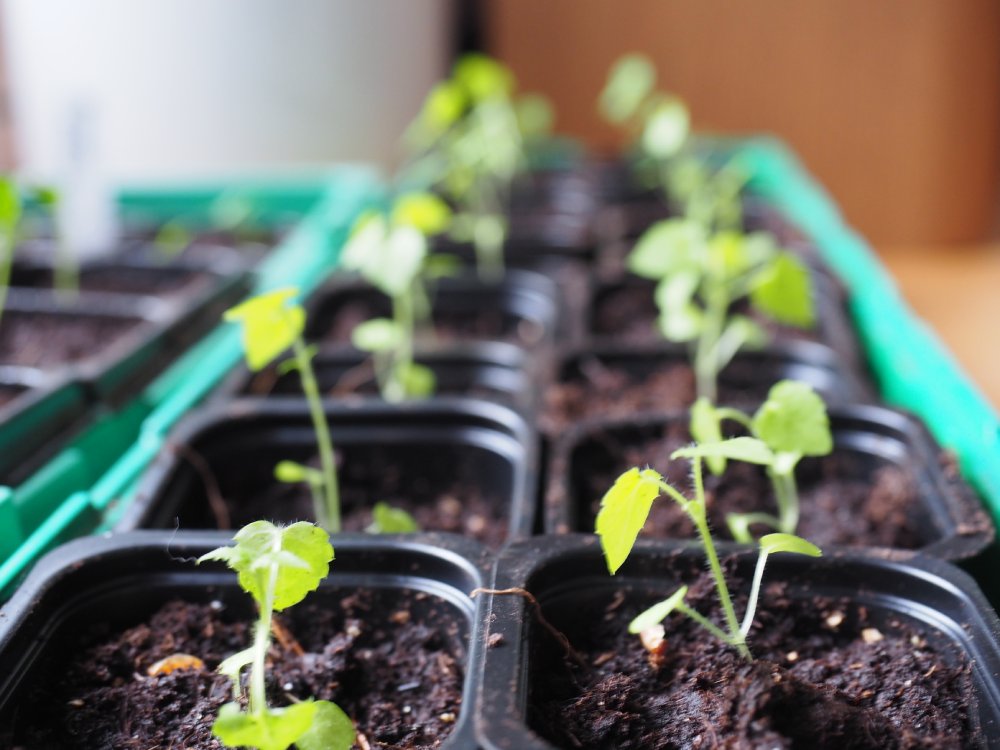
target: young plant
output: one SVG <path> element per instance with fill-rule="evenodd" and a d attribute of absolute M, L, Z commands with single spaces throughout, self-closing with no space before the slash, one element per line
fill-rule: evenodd
<path fill-rule="evenodd" d="M 355 742 L 356 732 L 351 720 L 334 702 L 306 699 L 284 708 L 270 708 L 266 695 L 266 662 L 270 646 L 273 614 L 299 603 L 327 576 L 334 551 L 324 530 L 306 522 L 299 522 L 286 527 L 276 526 L 266 521 L 256 521 L 244 527 L 234 536 L 235 546 L 220 547 L 200 557 L 197 562 L 220 561 L 237 573 L 241 588 L 252 596 L 258 607 L 258 618 L 253 629 L 253 645 L 225 659 L 217 669 L 233 682 L 233 701 L 222 706 L 212 728 L 213 733 L 227 748 L 249 747 L 261 750 L 285 750 L 293 744 L 300 750 L 348 750 Z M 242 672 L 249 668 L 249 689 L 244 691 Z"/>
<path fill-rule="evenodd" d="M 356 271 L 392 300 L 392 318 L 375 318 L 359 324 L 352 333 L 352 342 L 357 348 L 372 353 L 376 378 L 384 400 L 392 402 L 431 396 L 436 386 L 432 370 L 414 362 L 414 340 L 417 327 L 425 325 L 430 317 L 430 305 L 423 279 L 442 270 L 440 256 L 428 256 L 428 236 L 445 231 L 451 220 L 451 211 L 441 199 L 429 193 L 408 193 L 397 199 L 388 215 L 371 213 L 360 218 L 343 252 L 343 267 Z"/>
<path fill-rule="evenodd" d="M 0 176 L 0 317 L 4 311 L 9 288 L 13 262 L 13 256 L 18 238 L 17 231 L 22 212 L 22 205 L 18 188 L 13 178 L 6 176 Z"/>
<path fill-rule="evenodd" d="M 718 374 L 743 346 L 763 344 L 767 339 L 766 331 L 748 316 L 733 312 L 734 304 L 745 299 L 752 309 L 782 324 L 806 328 L 814 324 L 814 309 L 810 276 L 804 264 L 789 252 L 779 249 L 768 233 L 745 234 L 728 231 L 709 234 L 699 222 L 688 219 L 668 219 L 657 223 L 644 233 L 627 259 L 628 269 L 636 275 L 659 282 L 654 295 L 660 312 L 658 329 L 670 341 L 693 342 L 693 361 L 698 395 L 715 403 Z"/>
<path fill-rule="evenodd" d="M 737 618 L 731 595 L 708 526 L 700 455 L 684 449 L 673 454 L 672 458 L 684 456 L 693 458 L 694 497 L 690 499 L 669 484 L 655 470 L 632 468 L 622 474 L 603 498 L 596 522 L 596 528 L 610 573 L 614 575 L 628 557 L 655 501 L 661 494 L 665 494 L 679 504 L 694 523 L 707 558 L 725 620 L 721 627 L 684 602 L 688 589 L 684 585 L 666 599 L 650 607 L 630 623 L 629 632 L 643 636 L 644 643 L 648 642 L 651 629 L 659 627 L 661 622 L 675 610 L 686 616 L 724 643 L 734 648 L 748 660 L 752 658 L 746 639 L 752 624 L 760 594 L 762 577 L 768 556 L 780 552 L 788 552 L 816 557 L 822 555 L 818 548 L 805 540 L 789 534 L 771 534 L 761 538 L 757 564 L 743 620 Z"/>
<path fill-rule="evenodd" d="M 790 534 L 796 531 L 800 515 L 795 469 L 802 457 L 828 455 L 832 450 L 833 444 L 826 407 L 822 399 L 808 384 L 784 379 L 770 389 L 767 399 L 752 417 L 736 409 L 725 407 L 715 407 L 705 399 L 700 399 L 692 408 L 691 432 L 698 444 L 683 455 L 698 455 L 705 459 L 714 474 L 724 471 L 727 458 L 765 466 L 773 487 L 778 511 L 777 516 L 761 512 L 727 515 L 727 523 L 735 541 L 749 543 L 753 541 L 749 529 L 751 524 L 764 524 L 777 531 Z M 721 436 L 721 422 L 727 419 L 737 422 L 749 431 L 751 436 L 724 440 Z"/>
<path fill-rule="evenodd" d="M 511 183 L 527 164 L 525 145 L 551 125 L 551 108 L 537 95 L 514 98 L 515 80 L 508 68 L 485 55 L 469 53 L 456 62 L 451 79 L 436 85 L 429 94 L 420 113 L 408 132 L 408 140 L 420 155 L 408 168 L 409 174 L 439 186 L 445 195 L 456 207 L 455 219 L 450 228 L 451 236 L 458 241 L 471 242 L 475 250 L 479 275 L 486 281 L 495 281 L 504 274 L 503 247 L 508 229 L 506 215 Z"/>
<path fill-rule="evenodd" d="M 280 481 L 307 483 L 312 494 L 316 519 L 322 527 L 332 533 L 340 532 L 341 522 L 339 490 L 333 446 L 311 360 L 315 353 L 315 348 L 305 344 L 303 337 L 306 316 L 303 308 L 293 301 L 299 292 L 293 288 L 284 288 L 256 296 L 226 311 L 224 320 L 241 323 L 243 346 L 247 365 L 254 372 L 262 370 L 288 349 L 292 349 L 292 358 L 281 365 L 283 371 L 298 370 L 315 431 L 321 468 L 318 470 L 289 461 L 282 461 L 276 466 L 275 475 Z"/>
<path fill-rule="evenodd" d="M 57 189 L 50 187 L 39 187 L 34 189 L 34 198 L 47 212 L 54 228 L 55 235 L 54 288 L 61 294 L 72 297 L 79 292 L 80 284 L 80 264 L 76 253 L 69 243 L 61 227 L 62 223 L 59 219 L 61 197 Z"/>

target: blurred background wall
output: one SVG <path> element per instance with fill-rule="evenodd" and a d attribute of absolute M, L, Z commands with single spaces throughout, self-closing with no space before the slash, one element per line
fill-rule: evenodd
<path fill-rule="evenodd" d="M 774 132 L 788 141 L 840 203 L 849 221 L 877 244 L 954 243 L 983 240 L 995 227 L 1000 179 L 1000 3 L 996 0 L 672 0 L 493 0 L 486 3 L 482 19 L 485 45 L 514 68 L 524 89 L 542 91 L 554 99 L 560 128 L 603 148 L 619 145 L 618 135 L 599 120 L 593 105 L 612 60 L 631 49 L 648 53 L 657 64 L 662 85 L 688 100 L 697 127 L 708 130 Z"/>

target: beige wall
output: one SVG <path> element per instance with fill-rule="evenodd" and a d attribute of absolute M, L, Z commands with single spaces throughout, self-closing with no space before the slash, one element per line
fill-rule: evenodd
<path fill-rule="evenodd" d="M 560 128 L 601 147 L 617 143 L 617 134 L 599 120 L 593 105 L 610 63 L 624 51 L 642 50 L 657 60 L 663 85 L 689 100 L 697 127 L 710 130 L 774 132 L 787 140 L 834 195 L 850 221 L 877 243 L 954 243 L 980 239 L 993 229 L 996 212 L 1000 134 L 1000 1 L 991 0 L 492 0 L 486 10 L 488 45 L 514 68 L 524 89 L 545 91 L 556 103 Z"/>

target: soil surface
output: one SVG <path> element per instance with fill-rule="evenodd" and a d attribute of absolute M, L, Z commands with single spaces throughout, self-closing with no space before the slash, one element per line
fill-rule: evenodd
<path fill-rule="evenodd" d="M 953 646 L 931 642 L 931 636 L 896 618 L 875 622 L 864 607 L 831 598 L 792 599 L 781 584 L 767 584 L 748 642 L 756 661 L 749 662 L 686 618 L 676 614 L 664 621 L 666 646 L 655 659 L 627 629 L 631 618 L 671 590 L 653 596 L 603 590 L 564 606 L 562 614 L 547 611 L 548 619 L 565 633 L 584 661 L 582 667 L 572 663 L 554 640 L 538 627 L 530 676 L 529 724 L 558 747 L 627 750 L 663 750 L 680 748 L 806 748 L 821 750 L 880 750 L 910 748 L 967 748 L 981 745 L 971 718 L 976 711 L 969 666 Z M 717 623 L 724 621 L 709 576 L 703 572 L 685 598 L 688 604 Z M 743 613 L 746 600 L 737 599 L 736 612 Z"/>
<path fill-rule="evenodd" d="M 149 269 L 121 267 L 117 268 L 87 269 L 81 275 L 81 287 L 87 291 L 153 295 L 154 296 L 166 296 L 181 293 L 206 278 L 206 274 L 198 271 L 187 271 L 169 272 L 159 269 Z"/>
<path fill-rule="evenodd" d="M 223 746 L 212 736 L 211 726 L 219 707 L 232 699 L 231 683 L 214 671 L 220 662 L 253 642 L 246 611 L 231 612 L 219 602 L 202 605 L 173 600 L 145 622 L 120 633 L 109 632 L 108 626 L 93 626 L 57 668 L 58 676 L 28 693 L 13 721 L 0 731 L 3 747 L 25 750 L 165 749 L 220 750 Z M 448 737 L 461 710 L 465 645 L 460 618 L 450 605 L 426 593 L 396 588 L 340 592 L 316 592 L 302 604 L 277 617 L 288 635 L 284 643 L 274 638 L 268 661 L 268 701 L 274 707 L 309 698 L 334 701 L 351 716 L 364 740 L 355 748 L 437 748 Z M 179 653 L 201 658 L 203 667 L 150 676 L 147 670 L 159 661 Z"/>
<path fill-rule="evenodd" d="M 655 367 L 649 368 L 653 358 L 643 363 L 650 373 L 604 363 L 597 356 L 582 359 L 576 371 L 546 388 L 543 410 L 539 418 L 539 426 L 546 433 L 556 435 L 580 421 L 597 417 L 625 417 L 688 409 L 696 399 L 696 385 L 693 368 L 684 360 L 657 359 Z M 719 383 L 719 402 L 731 405 L 755 404 L 765 399 L 770 384 L 782 377 L 779 373 L 762 372 L 761 367 L 736 358 L 727 368 Z M 757 390 L 739 384 L 756 382 L 763 386 Z"/>
<path fill-rule="evenodd" d="M 504 341 L 528 348 L 536 347 L 545 337 L 544 326 L 537 322 L 514 315 L 485 303 L 474 310 L 451 310 L 437 306 L 433 312 L 433 331 L 417 334 L 418 341 L 423 344 L 437 344 L 476 340 L 489 340 Z M 387 300 L 352 299 L 338 307 L 332 319 L 310 325 L 311 337 L 323 343 L 338 344 L 349 343 L 352 332 L 357 325 L 372 318 L 390 315 Z"/>
<path fill-rule="evenodd" d="M 422 531 L 439 531 L 457 533 L 474 538 L 496 550 L 507 540 L 511 510 L 500 489 L 504 482 L 494 485 L 488 472 L 469 456 L 456 451 L 438 451 L 435 458 L 423 455 L 406 458 L 393 451 L 380 451 L 378 447 L 365 445 L 349 457 L 338 451 L 338 476 L 343 531 L 365 531 L 372 521 L 371 508 L 380 501 L 409 512 Z M 315 519 L 313 499 L 303 484 L 285 484 L 273 479 L 273 467 L 280 459 L 272 449 L 266 455 L 246 454 L 241 467 L 212 466 L 203 459 L 198 460 L 198 488 L 213 486 L 207 497 L 188 492 L 179 511 L 179 523 L 181 528 L 239 528 L 248 523 L 262 518 L 281 523 Z M 223 517 L 211 509 L 221 505 L 225 508 Z M 307 462 L 318 469 L 318 458 Z"/>
<path fill-rule="evenodd" d="M 930 525 L 920 504 L 913 476 L 896 464 L 859 453 L 835 450 L 830 456 L 802 459 L 796 470 L 802 516 L 796 533 L 818 545 L 880 546 L 914 550 L 934 540 L 926 538 Z M 691 442 L 686 422 L 672 421 L 663 429 L 658 427 L 624 433 L 619 430 L 600 432 L 574 452 L 570 472 L 573 494 L 568 501 L 576 505 L 577 531 L 592 531 L 600 500 L 621 473 L 633 466 L 656 468 L 671 484 L 691 495 L 690 463 L 669 458 L 673 452 Z M 727 513 L 777 512 L 770 480 L 761 467 L 731 460 L 721 478 L 713 476 L 705 469 L 705 484 L 710 526 L 720 539 L 731 539 L 725 519 Z M 642 535 L 658 538 L 690 539 L 696 532 L 684 510 L 666 497 L 655 501 Z M 563 467 L 555 467 L 547 498 L 549 504 L 564 502 Z M 772 531 L 767 526 L 752 526 L 755 536 Z"/>
<path fill-rule="evenodd" d="M 624 283 L 608 286 L 595 296 L 590 324 L 592 335 L 613 338 L 616 342 L 647 343 L 664 339 L 658 328 L 659 312 L 654 299 L 654 283 L 630 276 Z M 782 325 L 754 311 L 745 303 L 737 303 L 733 309 L 752 318 L 766 330 L 774 340 L 795 340 L 824 341 L 820 328 L 804 329 Z"/>
<path fill-rule="evenodd" d="M 60 314 L 31 313 L 7 310 L 4 314 L 0 334 L 0 363 L 43 368 L 74 362 L 99 354 L 112 346 L 136 328 L 142 325 L 143 321 L 136 319 Z"/>

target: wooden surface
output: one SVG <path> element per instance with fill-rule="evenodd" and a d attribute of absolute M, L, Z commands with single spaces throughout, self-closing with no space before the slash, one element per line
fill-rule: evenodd
<path fill-rule="evenodd" d="M 594 103 L 612 61 L 626 51 L 644 51 L 657 62 L 662 85 L 688 99 L 697 128 L 741 132 L 773 132 L 788 142 L 838 201 L 849 221 L 878 245 L 931 244 L 982 241 L 991 227 L 998 200 L 1000 169 L 1000 3 L 996 0 L 752 0 L 492 0 L 484 13 L 489 48 L 511 65 L 525 90 L 540 90 L 554 99 L 560 128 L 600 147 L 618 143 L 618 133 L 600 121 Z"/>
<path fill-rule="evenodd" d="M 996 409 L 1000 410 L 1000 277 L 1000 241 L 989 244 L 949 248 L 944 253 L 940 248 L 904 247 L 887 247 L 880 250 L 880 256 L 895 277 L 897 284 L 915 312 L 931 326 Z"/>

